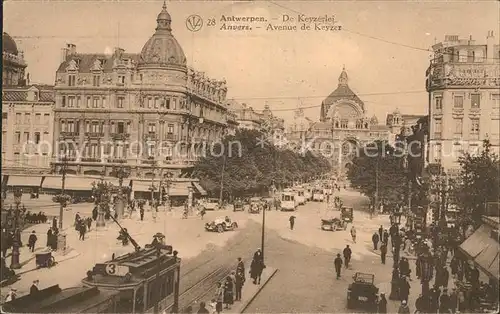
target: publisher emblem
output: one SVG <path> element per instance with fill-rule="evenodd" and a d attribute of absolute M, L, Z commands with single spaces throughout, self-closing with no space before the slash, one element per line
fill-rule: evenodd
<path fill-rule="evenodd" d="M 190 15 L 186 20 L 186 25 L 187 29 L 193 32 L 197 32 L 198 31 L 202 28 L 203 24 L 203 19 L 198 15 Z"/>

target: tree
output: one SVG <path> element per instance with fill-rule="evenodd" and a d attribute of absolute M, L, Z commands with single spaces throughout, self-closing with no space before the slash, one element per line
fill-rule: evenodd
<path fill-rule="evenodd" d="M 308 152 L 302 155 L 287 149 L 281 150 L 269 143 L 263 145 L 261 140 L 267 138 L 264 134 L 256 130 L 238 130 L 234 136 L 227 136 L 222 141 L 224 151 L 214 148 L 211 152 L 207 150 L 206 156 L 200 159 L 195 166 L 194 175 L 200 179 L 200 184 L 213 196 L 219 196 L 222 181 L 223 191 L 231 196 L 238 196 L 267 193 L 273 185 L 279 188 L 290 185 L 295 180 L 308 178 L 330 171 L 330 166 L 327 160 L 320 156 L 316 156 Z"/>
<path fill-rule="evenodd" d="M 456 189 L 456 198 L 473 220 L 477 222 L 481 222 L 481 217 L 484 213 L 487 202 L 499 202 L 499 190 L 500 184 L 499 180 L 500 168 L 500 161 L 498 155 L 491 151 L 491 143 L 487 140 L 483 140 L 483 148 L 480 154 L 474 155 L 468 152 L 459 157 L 459 162 L 461 169 L 459 180 L 460 184 Z"/>
<path fill-rule="evenodd" d="M 379 200 L 383 200 L 390 204 L 396 204 L 401 202 L 404 198 L 407 192 L 406 184 L 407 180 L 406 176 L 402 168 L 403 161 L 402 156 L 398 156 L 394 148 L 382 141 L 376 141 L 365 146 L 359 149 L 357 154 L 353 159 L 351 167 L 348 169 L 347 176 L 350 181 L 352 186 L 357 189 L 370 198 L 374 205 L 378 189 L 378 194 Z"/>

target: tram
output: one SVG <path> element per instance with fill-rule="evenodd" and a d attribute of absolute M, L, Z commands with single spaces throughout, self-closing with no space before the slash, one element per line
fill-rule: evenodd
<path fill-rule="evenodd" d="M 281 198 L 281 211 L 293 211 L 297 208 L 298 204 L 297 200 L 295 198 L 295 192 L 291 191 L 286 191 L 282 193 Z"/>

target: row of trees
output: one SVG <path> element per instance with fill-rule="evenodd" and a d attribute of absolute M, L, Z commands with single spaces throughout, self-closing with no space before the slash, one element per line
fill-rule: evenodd
<path fill-rule="evenodd" d="M 420 199 L 420 205 L 425 207 L 433 200 L 443 204 L 454 204 L 466 215 L 460 215 L 462 219 L 479 222 L 489 202 L 499 202 L 500 194 L 500 163 L 499 156 L 492 151 L 490 142 L 485 139 L 481 152 L 477 154 L 465 153 L 459 158 L 460 172 L 458 176 L 444 181 L 448 186 L 442 186 L 441 170 L 435 173 L 426 168 L 423 175 L 426 179 L 422 180 L 420 189 L 415 183 L 409 190 L 408 179 L 412 179 L 412 167 L 407 164 L 407 160 L 400 150 L 382 142 L 375 142 L 366 147 L 361 148 L 348 171 L 347 175 L 352 186 L 370 198 L 374 204 L 376 196 L 391 206 L 407 203 L 409 193 L 415 199 Z M 434 193 L 438 197 L 431 197 Z"/>
<path fill-rule="evenodd" d="M 330 171 L 330 164 L 324 157 L 314 155 L 310 152 L 299 153 L 289 150 L 282 150 L 265 141 L 265 134 L 256 130 L 238 130 L 235 135 L 226 136 L 222 141 L 223 146 L 211 148 L 204 157 L 199 160 L 194 169 L 194 176 L 200 179 L 200 183 L 210 195 L 218 197 L 222 187 L 224 197 L 258 195 L 268 192 L 271 187 L 282 188 L 290 185 L 295 181 L 306 181 Z"/>

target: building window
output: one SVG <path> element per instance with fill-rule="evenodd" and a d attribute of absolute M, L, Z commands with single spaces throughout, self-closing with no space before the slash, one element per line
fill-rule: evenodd
<path fill-rule="evenodd" d="M 457 135 L 462 136 L 463 128 L 463 120 L 460 118 L 455 118 L 454 121 L 454 134 Z"/>
<path fill-rule="evenodd" d="M 480 94 L 476 94 L 478 93 L 474 94 L 471 94 L 471 108 L 476 109 L 480 108 Z"/>
<path fill-rule="evenodd" d="M 73 96 L 68 96 L 68 106 L 69 108 L 73 108 L 75 104 L 75 97 Z"/>
<path fill-rule="evenodd" d="M 68 85 L 71 86 L 75 86 L 76 84 L 76 76 L 74 75 L 68 75 Z"/>
<path fill-rule="evenodd" d="M 174 125 L 172 124 L 168 124 L 167 128 L 167 132 L 170 134 L 173 134 L 174 132 Z"/>
<path fill-rule="evenodd" d="M 44 116 L 43 122 L 44 124 L 49 123 L 50 123 L 50 115 L 49 113 L 45 113 Z"/>
<path fill-rule="evenodd" d="M 491 94 L 492 106 L 493 109 L 499 110 L 500 108 L 500 94 Z"/>
<path fill-rule="evenodd" d="M 22 122 L 22 114 L 20 113 L 16 113 L 16 124 L 21 124 Z"/>
<path fill-rule="evenodd" d="M 74 122 L 73 121 L 69 121 L 67 124 L 67 131 L 73 133 L 75 129 L 74 124 Z"/>
<path fill-rule="evenodd" d="M 498 143 L 500 140 L 500 121 L 499 119 L 495 119 L 491 121 L 491 138 L 493 143 Z"/>
<path fill-rule="evenodd" d="M 99 106 L 99 98 L 95 97 L 93 99 L 93 108 L 98 108 Z"/>
<path fill-rule="evenodd" d="M 484 58 L 483 51 L 481 50 L 477 50 L 473 52 L 473 56 L 474 62 L 475 62 L 479 63 L 484 62 Z"/>
<path fill-rule="evenodd" d="M 163 100 L 160 98 L 156 98 L 155 96 L 154 101 L 154 108 L 157 109 L 160 107 L 160 102 Z"/>
<path fill-rule="evenodd" d="M 174 111 L 177 107 L 177 98 L 173 98 L 172 103 L 172 109 L 174 109 Z"/>
<path fill-rule="evenodd" d="M 30 113 L 25 113 L 24 118 L 24 123 L 26 124 L 30 124 L 30 119 L 31 121 L 30 117 Z"/>
<path fill-rule="evenodd" d="M 76 107 L 79 108 L 80 107 L 81 97 L 79 96 L 77 96 L 76 101 Z"/>
<path fill-rule="evenodd" d="M 39 144 L 39 143 L 41 139 L 41 137 L 40 132 L 35 132 L 34 137 L 35 144 Z"/>
<path fill-rule="evenodd" d="M 434 128 L 434 137 L 435 139 L 439 139 L 441 138 L 442 128 L 442 120 L 440 119 L 435 119 Z"/>
<path fill-rule="evenodd" d="M 153 108 L 153 100 L 150 96 L 148 99 L 148 107 L 149 109 Z"/>
<path fill-rule="evenodd" d="M 119 85 L 123 85 L 125 82 L 125 76 L 123 75 L 119 75 L 118 78 L 118 83 Z"/>
<path fill-rule="evenodd" d="M 170 106 L 170 98 L 166 98 L 166 100 L 164 101 L 166 101 L 165 105 L 166 109 L 171 109 Z"/>
<path fill-rule="evenodd" d="M 474 140 L 478 140 L 479 138 L 479 134 L 480 128 L 479 119 L 471 119 L 471 127 L 470 131 L 471 139 Z"/>
<path fill-rule="evenodd" d="M 89 95 L 86 99 L 86 107 L 89 108 L 91 107 L 91 98 Z"/>
<path fill-rule="evenodd" d="M 125 126 L 124 122 L 118 122 L 117 125 L 117 133 L 121 134 L 125 133 Z"/>
<path fill-rule="evenodd" d="M 441 96 L 437 96 L 436 98 L 435 96 L 435 109 L 438 110 L 442 110 L 442 98 Z"/>
<path fill-rule="evenodd" d="M 151 133 L 156 133 L 156 124 L 154 123 L 149 123 L 148 126 L 148 132 Z"/>
<path fill-rule="evenodd" d="M 467 50 L 460 50 L 459 53 L 459 58 L 458 62 L 467 62 L 468 58 L 468 54 Z"/>
<path fill-rule="evenodd" d="M 15 134 L 15 144 L 20 144 L 21 140 L 21 133 L 18 131 L 16 131 Z"/>
<path fill-rule="evenodd" d="M 463 108 L 464 97 L 460 95 L 461 96 L 454 96 L 454 108 Z"/>
<path fill-rule="evenodd" d="M 91 125 L 91 132 L 94 133 L 100 133 L 100 128 L 101 130 L 99 122 L 95 121 L 93 121 Z"/>
<path fill-rule="evenodd" d="M 35 124 L 40 124 L 41 122 L 41 115 L 40 113 L 36 113 L 35 116 Z"/>
<path fill-rule="evenodd" d="M 435 162 L 439 162 L 441 161 L 442 149 L 441 144 L 439 143 L 435 145 L 435 154 L 434 158 Z"/>
<path fill-rule="evenodd" d="M 85 124 L 85 132 L 89 133 L 90 131 L 91 133 L 90 121 L 86 121 Z"/>
<path fill-rule="evenodd" d="M 124 98 L 122 97 L 118 97 L 117 100 L 117 108 L 123 108 L 124 106 Z"/>
<path fill-rule="evenodd" d="M 65 107 L 66 105 L 66 96 L 62 96 L 62 107 Z"/>
<path fill-rule="evenodd" d="M 347 128 L 348 126 L 348 121 L 346 120 L 342 120 L 341 123 L 341 128 Z"/>
<path fill-rule="evenodd" d="M 102 103 L 102 108 L 106 108 L 107 102 L 107 101 L 106 97 L 102 97 L 102 101 L 101 105 Z"/>
<path fill-rule="evenodd" d="M 93 86 L 97 87 L 100 86 L 100 75 L 94 75 L 93 78 Z"/>

